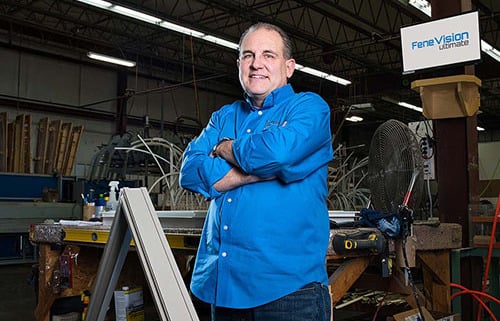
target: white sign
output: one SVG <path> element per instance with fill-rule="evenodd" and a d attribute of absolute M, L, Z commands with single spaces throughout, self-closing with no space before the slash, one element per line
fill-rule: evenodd
<path fill-rule="evenodd" d="M 401 37 L 403 68 L 403 73 L 409 73 L 420 70 L 429 68 L 479 60 L 481 55 L 480 48 L 480 38 L 478 12 L 476 11 L 456 16 L 437 20 L 415 25 L 401 28 Z"/>

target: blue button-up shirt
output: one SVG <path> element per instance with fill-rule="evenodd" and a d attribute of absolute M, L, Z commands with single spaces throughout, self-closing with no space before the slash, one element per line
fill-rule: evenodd
<path fill-rule="evenodd" d="M 327 284 L 328 280 L 325 265 L 325 258 L 329 237 L 329 222 L 326 202 L 328 164 L 333 156 L 331 142 L 329 105 L 319 96 L 311 92 L 295 93 L 289 84 L 272 92 L 265 100 L 260 109 L 253 107 L 249 99 L 224 106 L 213 114 L 207 126 L 198 137 L 189 144 L 184 153 L 180 181 L 182 187 L 201 194 L 210 199 L 210 203 L 196 258 L 191 285 L 192 292 L 200 299 L 217 306 L 235 308 L 250 308 L 264 304 L 294 292 L 304 285 L 315 281 Z M 210 150 L 223 138 L 234 138 L 233 147 L 234 156 L 243 172 L 261 177 L 276 177 L 276 179 L 245 185 L 226 192 L 218 192 L 212 185 L 225 176 L 232 166 L 225 159 L 210 157 Z"/>

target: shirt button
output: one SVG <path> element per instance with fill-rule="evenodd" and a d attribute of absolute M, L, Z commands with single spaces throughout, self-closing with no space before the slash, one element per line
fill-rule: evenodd
<path fill-rule="evenodd" d="M 226 225 L 224 225 L 223 228 L 224 230 L 228 230 L 229 227 Z"/>
<path fill-rule="evenodd" d="M 251 132 L 251 129 L 247 129 L 246 132 L 249 133 Z"/>
<path fill-rule="evenodd" d="M 227 201 L 229 203 L 233 202 L 232 201 L 232 198 L 228 198 Z"/>
<path fill-rule="evenodd" d="M 222 252 L 221 256 L 222 254 L 222 257 L 226 257 L 227 256 L 227 252 Z"/>
<path fill-rule="evenodd" d="M 258 115 L 262 115 L 263 113 L 260 109 L 258 112 Z"/>

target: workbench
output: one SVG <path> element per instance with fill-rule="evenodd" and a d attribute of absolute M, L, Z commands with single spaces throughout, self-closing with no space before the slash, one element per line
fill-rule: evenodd
<path fill-rule="evenodd" d="M 30 240 L 38 244 L 39 248 L 39 266 L 38 301 L 34 312 L 36 321 L 50 321 L 50 308 L 56 299 L 64 297 L 78 296 L 85 290 L 92 292 L 97 271 L 104 247 L 109 237 L 110 225 L 85 225 L 37 224 L 30 228 Z M 173 251 L 182 276 L 186 277 L 189 270 L 189 257 L 195 255 L 201 234 L 201 227 L 175 227 L 164 229 L 166 237 Z M 131 247 L 118 281 L 118 287 L 126 285 L 143 285 L 147 284 L 132 241 Z M 62 279 L 62 270 L 70 270 L 70 277 L 66 285 L 63 281 L 53 279 L 56 273 Z M 60 262 L 67 262 L 67 266 L 63 269 Z M 147 299 L 147 289 L 145 289 L 145 299 Z"/>
<path fill-rule="evenodd" d="M 39 277 L 38 304 L 35 310 L 36 321 L 50 321 L 50 308 L 55 299 L 62 297 L 78 295 L 85 290 L 92 290 L 103 249 L 109 237 L 110 225 L 85 226 L 54 224 L 39 224 L 31 226 L 30 239 L 39 245 Z M 450 303 L 450 250 L 460 248 L 461 244 L 461 227 L 457 224 L 440 224 L 438 225 L 413 225 L 413 233 L 407 240 L 406 247 L 410 267 L 420 266 L 423 270 L 427 301 L 424 305 L 431 310 L 447 313 L 451 312 Z M 338 303 L 350 288 L 357 287 L 381 289 L 402 294 L 411 306 L 416 306 L 409 285 L 405 284 L 403 272 L 397 268 L 403 266 L 400 241 L 393 241 L 392 247 L 396 254 L 391 277 L 383 280 L 380 276 L 374 278 L 365 272 L 368 266 L 373 263 L 376 256 L 370 255 L 339 255 L 334 252 L 330 243 L 326 260 L 328 265 L 337 265 L 329 279 L 333 306 Z M 195 255 L 202 229 L 199 222 L 196 227 L 177 226 L 164 229 L 167 240 L 174 253 L 182 275 L 186 277 L 189 270 L 187 257 Z M 136 255 L 133 240 L 130 251 L 116 286 L 135 284 L 146 284 L 142 270 Z M 71 262 L 71 284 L 64 287 L 56 288 L 53 280 L 54 272 L 60 268 L 62 256 Z M 332 229 L 331 238 L 336 233 Z"/>
<path fill-rule="evenodd" d="M 412 234 L 406 240 L 406 250 L 409 268 L 417 267 L 422 269 L 423 283 L 425 294 L 419 293 L 419 300 L 426 298 L 425 302 L 420 301 L 420 304 L 430 310 L 447 314 L 451 312 L 450 291 L 450 250 L 461 248 L 461 226 L 457 224 L 450 224 L 446 223 L 436 224 L 435 222 L 428 224 L 424 223 L 420 224 L 414 224 Z M 401 294 L 412 308 L 417 308 L 411 287 L 406 281 L 406 277 L 403 270 L 405 266 L 402 253 L 402 240 L 389 240 L 389 250 L 394 252 L 395 256 L 393 260 L 391 276 L 387 278 L 382 278 L 381 274 L 375 275 L 365 272 L 369 266 L 380 263 L 380 257 L 375 255 L 337 255 L 330 249 L 327 258 L 327 264 L 335 264 L 336 268 L 329 278 L 333 309 L 338 304 L 349 289 L 354 288 L 388 291 Z"/>

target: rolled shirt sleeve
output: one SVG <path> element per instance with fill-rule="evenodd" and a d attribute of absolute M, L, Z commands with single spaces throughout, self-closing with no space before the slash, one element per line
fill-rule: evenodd
<path fill-rule="evenodd" d="M 213 186 L 217 181 L 223 178 L 232 167 L 228 162 L 220 158 L 210 156 L 213 146 L 218 142 L 222 131 L 219 128 L 219 114 L 214 112 L 207 126 L 197 138 L 190 142 L 183 154 L 179 180 L 180 186 L 195 193 L 196 192 L 210 199 L 221 195 Z"/>

